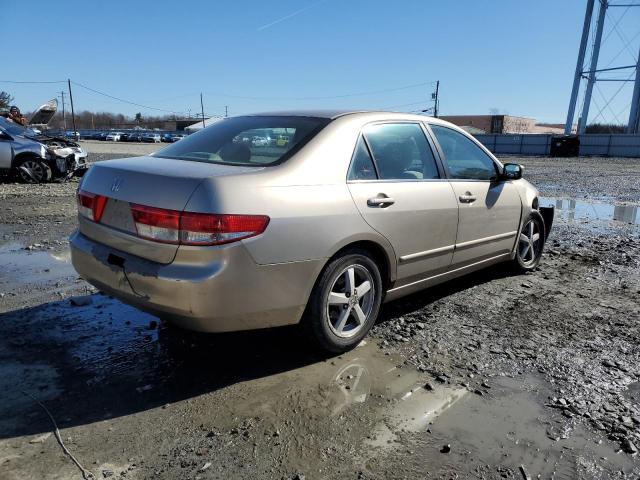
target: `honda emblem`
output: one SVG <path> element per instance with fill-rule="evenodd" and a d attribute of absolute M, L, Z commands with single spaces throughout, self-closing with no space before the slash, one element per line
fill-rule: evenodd
<path fill-rule="evenodd" d="M 114 192 L 118 192 L 123 182 L 123 179 L 118 177 L 117 177 L 115 178 L 114 179 L 111 187 L 111 191 Z"/>

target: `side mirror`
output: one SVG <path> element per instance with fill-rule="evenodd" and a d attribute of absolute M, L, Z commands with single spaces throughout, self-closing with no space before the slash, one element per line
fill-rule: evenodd
<path fill-rule="evenodd" d="M 501 177 L 504 180 L 516 180 L 521 179 L 524 169 L 523 165 L 511 163 L 506 163 L 508 164 L 504 164 Z"/>

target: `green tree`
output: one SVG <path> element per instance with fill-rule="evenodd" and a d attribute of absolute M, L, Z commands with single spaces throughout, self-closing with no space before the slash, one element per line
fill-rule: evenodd
<path fill-rule="evenodd" d="M 0 109 L 8 109 L 14 99 L 10 94 L 4 91 L 0 91 Z"/>

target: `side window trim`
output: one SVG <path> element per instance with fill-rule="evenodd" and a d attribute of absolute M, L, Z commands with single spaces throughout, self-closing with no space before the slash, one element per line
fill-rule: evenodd
<path fill-rule="evenodd" d="M 437 149 L 439 159 L 446 174 L 448 181 L 453 182 L 495 182 L 495 180 L 487 179 L 461 179 L 453 178 L 450 171 L 443 151 L 435 135 L 431 129 L 432 122 L 424 122 L 425 125 Z M 490 159 L 494 167 L 497 179 L 500 174 L 500 166 L 492 156 L 486 152 L 484 147 L 480 144 L 474 138 L 469 139 Z M 461 133 L 445 125 L 433 124 L 443 128 L 447 128 L 457 133 Z"/>
<path fill-rule="evenodd" d="M 361 130 L 360 134 L 359 135 L 359 139 L 361 138 L 363 141 L 370 158 L 371 158 L 376 176 L 376 180 L 369 180 L 372 181 L 380 181 L 380 175 L 378 165 L 368 140 L 364 134 L 365 133 Z"/>
<path fill-rule="evenodd" d="M 429 123 L 425 122 L 421 122 L 421 125 L 433 154 L 436 164 L 437 169 L 440 176 L 440 180 L 448 180 L 450 176 L 448 170 L 444 161 L 444 157 L 439 145 L 436 140 L 434 135 L 429 126 Z"/>
<path fill-rule="evenodd" d="M 354 183 L 375 182 L 380 181 L 380 179 L 377 165 L 374 158 L 372 154 L 368 143 L 362 131 L 358 135 L 355 145 L 347 171 L 346 178 L 346 183 Z M 371 159 L 376 177 L 376 179 L 355 179 L 349 178 L 350 173 L 357 156 L 361 139 L 363 143 L 368 154 L 370 159 Z"/>

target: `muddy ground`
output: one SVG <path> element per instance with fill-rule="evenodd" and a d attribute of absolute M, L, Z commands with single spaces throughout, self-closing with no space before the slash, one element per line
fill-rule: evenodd
<path fill-rule="evenodd" d="M 493 268 L 389 304 L 383 307 L 381 320 L 365 343 L 343 356 L 326 356 L 308 348 L 295 328 L 219 335 L 190 334 L 159 323 L 155 319 L 96 292 L 73 273 L 65 240 L 75 224 L 74 183 L 27 186 L 0 182 L 0 441 L 0 479 L 83 478 L 54 437 L 50 419 L 36 400 L 46 406 L 60 426 L 61 439 L 81 464 L 97 478 L 222 478 L 390 479 L 395 478 L 640 478 L 640 216 L 640 159 L 552 159 L 520 157 L 503 159 L 525 164 L 525 174 L 559 210 L 541 267 L 529 275 L 513 275 L 503 268 Z M 132 145 L 130 152 L 98 143 L 89 146 L 92 161 L 154 150 L 155 145 Z"/>

